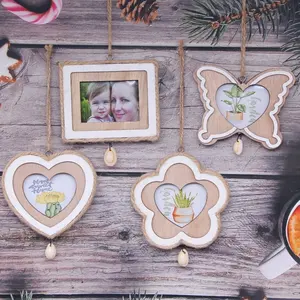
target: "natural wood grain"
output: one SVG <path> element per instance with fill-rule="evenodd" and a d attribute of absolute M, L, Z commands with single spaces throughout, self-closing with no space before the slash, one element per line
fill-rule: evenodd
<path fill-rule="evenodd" d="M 223 173 L 237 174 L 268 174 L 295 173 L 300 171 L 299 156 L 300 156 L 298 140 L 300 135 L 299 117 L 300 113 L 299 90 L 297 84 L 292 90 L 280 114 L 281 130 L 283 134 L 283 143 L 279 149 L 271 151 L 266 149 L 246 137 L 243 138 L 244 146 L 244 153 L 238 157 L 234 154 L 232 148 L 237 136 L 218 142 L 212 146 L 199 145 L 197 134 L 201 124 L 201 119 L 204 111 L 196 83 L 193 78 L 193 73 L 196 68 L 206 63 L 215 63 L 231 71 L 237 76 L 239 75 L 239 56 L 238 52 L 208 51 L 192 51 L 187 51 L 185 82 L 186 80 L 185 99 L 185 150 L 200 160 L 204 167 L 214 169 Z M 157 59 L 159 63 L 161 119 L 161 136 L 159 141 L 155 143 L 115 143 L 114 147 L 118 153 L 118 163 L 112 170 L 104 165 L 103 158 L 104 153 L 108 146 L 104 144 L 85 145 L 79 144 L 73 146 L 63 144 L 61 138 L 58 69 L 56 62 L 68 60 L 86 60 L 105 59 L 106 54 L 105 50 L 83 49 L 55 49 L 53 60 L 52 98 L 54 134 L 53 142 L 55 151 L 60 151 L 66 149 L 80 150 L 90 158 L 98 171 L 112 171 L 141 172 L 154 170 L 159 162 L 164 156 L 177 150 L 179 141 L 178 133 L 179 123 L 179 72 L 178 59 L 176 51 L 157 51 L 133 49 L 116 52 L 116 58 L 125 59 L 134 57 L 138 59 Z M 44 53 L 44 49 L 22 49 L 23 56 L 28 65 L 23 74 L 15 83 L 0 91 L 0 101 L 2 105 L 0 112 L 0 172 L 10 158 L 22 151 L 44 151 L 46 129 L 45 122 L 46 77 Z M 262 54 L 258 52 L 249 52 L 247 59 L 247 73 L 249 78 L 261 71 L 268 68 L 280 66 L 289 55 L 278 52 L 270 52 Z M 147 149 L 147 159 L 145 159 L 145 149 Z M 268 60 L 262 60 L 266 55 Z"/>
<path fill-rule="evenodd" d="M 106 0 L 90 0 L 82 1 L 64 0 L 62 11 L 57 20 L 49 24 L 40 26 L 30 24 L 21 20 L 16 16 L 6 11 L 0 5 L 0 36 L 8 36 L 12 43 L 33 44 L 44 44 L 48 43 L 70 45 L 107 45 L 107 19 Z M 126 22 L 120 18 L 121 11 L 115 5 L 116 1 L 113 1 L 113 45 L 122 46 L 126 45 L 135 46 L 177 46 L 177 40 L 182 39 L 189 41 L 186 33 L 180 28 L 181 18 L 183 15 L 183 9 L 191 7 L 192 0 L 165 0 L 160 2 L 159 19 L 151 26 L 147 26 L 143 24 L 137 24 Z M 265 48 L 276 47 L 280 47 L 285 40 L 282 25 L 281 34 L 278 38 L 276 34 L 271 31 L 270 24 L 267 30 L 270 34 L 264 42 L 256 27 L 251 40 L 248 44 L 249 47 L 261 47 Z M 241 38 L 240 35 L 239 25 L 229 26 L 228 31 L 222 38 L 218 46 L 226 46 L 239 47 Z M 211 41 L 202 41 L 199 44 L 194 42 L 189 45 L 200 47 L 207 46 L 211 46 Z"/>
<path fill-rule="evenodd" d="M 299 299 L 300 288 L 298 282 L 299 269 L 297 266 L 285 274 L 272 281 L 267 281 L 260 273 L 257 267 L 263 257 L 280 245 L 277 233 L 277 222 L 280 208 L 295 190 L 291 180 L 287 182 L 279 180 L 228 179 L 232 194 L 229 204 L 222 214 L 222 230 L 218 239 L 208 248 L 202 250 L 188 249 L 190 256 L 190 265 L 186 268 L 179 268 L 176 258 L 180 248 L 168 251 L 160 250 L 149 245 L 142 233 L 141 227 L 142 223 L 141 218 L 135 211 L 130 202 L 130 189 L 137 178 L 121 177 L 98 177 L 97 197 L 84 217 L 54 242 L 59 253 L 54 261 L 45 261 L 44 250 L 48 241 L 21 223 L 9 209 L 0 192 L 0 208 L 1 229 L 0 234 L 0 293 L 5 294 L 20 289 L 32 290 L 36 293 L 49 294 L 111 294 L 128 293 L 135 289 L 147 290 L 148 294 L 158 292 L 163 294 L 236 297 L 241 287 L 253 290 L 264 288 L 268 297 Z M 288 184 L 288 188 L 282 195 L 279 190 Z"/>

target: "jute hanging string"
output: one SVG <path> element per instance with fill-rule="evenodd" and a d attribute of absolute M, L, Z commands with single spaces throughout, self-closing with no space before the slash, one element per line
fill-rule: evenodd
<path fill-rule="evenodd" d="M 113 59 L 112 50 L 112 0 L 107 0 L 107 5 L 108 23 L 108 60 L 112 60 Z"/>
<path fill-rule="evenodd" d="M 180 60 L 180 121 L 179 146 L 178 151 L 180 152 L 184 152 L 184 69 L 185 63 L 184 48 L 184 44 L 183 40 L 180 40 L 179 43 L 178 52 Z"/>
<path fill-rule="evenodd" d="M 244 83 L 246 82 L 246 49 L 247 29 L 247 7 L 246 0 L 242 0 L 242 9 L 241 30 L 241 48 L 240 69 L 240 77 L 238 78 L 239 82 L 243 84 Z M 233 149 L 236 154 L 239 155 L 241 154 L 243 150 L 243 146 L 242 139 L 241 140 L 242 135 L 240 133 L 237 135 L 237 139 L 234 144 Z"/>
<path fill-rule="evenodd" d="M 241 58 L 240 75 L 239 80 L 242 84 L 243 83 L 246 81 L 246 69 L 245 65 L 246 53 L 246 49 L 247 29 L 247 9 L 246 0 L 242 0 L 242 10 L 241 29 Z"/>
<path fill-rule="evenodd" d="M 107 5 L 108 25 L 108 53 L 107 60 L 111 61 L 113 60 L 112 47 L 112 0 L 107 0 Z M 107 166 L 112 167 L 117 163 L 117 153 L 115 149 L 113 147 L 111 141 L 108 145 L 108 149 L 106 151 L 104 155 L 104 161 Z M 112 109 L 111 106 L 112 101 L 111 96 L 111 92 L 112 88 L 110 85 L 110 109 Z"/>
<path fill-rule="evenodd" d="M 45 46 L 46 52 L 47 74 L 47 91 L 46 108 L 46 112 L 47 132 L 46 153 L 48 155 L 52 154 L 52 146 L 51 137 L 52 133 L 51 122 L 51 96 L 50 92 L 51 84 L 51 59 L 53 50 L 53 46 L 51 45 L 47 45 Z"/>

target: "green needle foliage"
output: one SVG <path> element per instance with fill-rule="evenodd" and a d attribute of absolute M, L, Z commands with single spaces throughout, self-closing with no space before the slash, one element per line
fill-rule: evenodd
<path fill-rule="evenodd" d="M 21 292 L 20 293 L 20 300 L 32 300 L 33 296 L 33 293 L 31 292 L 23 291 Z M 12 294 L 10 295 L 11 299 L 11 300 L 15 300 Z"/>
<path fill-rule="evenodd" d="M 291 52 L 294 54 L 289 58 L 287 59 L 286 63 L 291 66 L 292 70 L 294 73 L 295 77 L 299 80 L 300 76 L 300 12 L 297 12 L 295 18 L 294 22 L 292 23 L 286 32 L 287 38 L 288 36 L 288 42 L 281 48 L 285 51 Z"/>
<path fill-rule="evenodd" d="M 192 41 L 211 40 L 213 45 L 217 44 L 220 39 L 227 29 L 231 24 L 240 23 L 242 15 L 242 0 L 193 0 L 192 4 L 192 8 L 184 10 L 184 15 L 182 25 L 185 31 L 188 32 L 189 36 Z M 272 32 L 279 32 L 279 25 L 284 22 L 295 20 L 295 15 L 300 9 L 300 0 L 247 0 L 247 12 L 248 38 L 251 38 L 255 25 L 262 37 L 265 39 L 271 25 Z"/>
<path fill-rule="evenodd" d="M 264 40 L 270 31 L 279 34 L 280 24 L 285 24 L 285 35 L 288 39 L 287 43 L 282 47 L 284 51 L 292 52 L 294 54 L 285 62 L 292 65 L 292 69 L 298 81 L 300 77 L 300 0 L 247 0 L 247 24 L 248 28 L 247 32 L 249 41 L 251 39 L 254 29 L 258 29 L 258 31 L 262 36 Z M 192 7 L 184 10 L 184 16 L 182 20 L 182 27 L 189 35 L 190 40 L 198 42 L 205 40 L 211 40 L 212 45 L 216 45 L 220 40 L 228 28 L 233 24 L 240 24 L 242 16 L 242 0 L 192 0 Z"/>
<path fill-rule="evenodd" d="M 177 208 L 187 208 L 191 207 L 192 204 L 194 199 L 197 197 L 191 197 L 191 192 L 187 197 L 186 192 L 185 194 L 182 190 L 182 188 L 173 198 L 174 203 Z"/>
<path fill-rule="evenodd" d="M 128 300 L 161 300 L 162 298 L 162 296 L 159 296 L 156 294 L 152 297 L 151 298 L 147 297 L 146 292 L 143 294 L 140 293 L 140 290 L 137 294 L 135 291 L 133 293 L 129 295 Z M 127 300 L 124 298 L 123 296 L 123 300 Z"/>

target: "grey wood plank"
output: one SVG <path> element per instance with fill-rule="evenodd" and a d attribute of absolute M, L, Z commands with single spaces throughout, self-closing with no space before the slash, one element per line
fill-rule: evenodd
<path fill-rule="evenodd" d="M 58 253 L 57 258 L 53 261 L 46 261 L 43 253 L 48 241 L 23 225 L 9 208 L 0 191 L 0 275 L 0 293 L 5 294 L 20 289 L 32 290 L 36 293 L 45 294 L 128 294 L 134 289 L 147 290 L 148 294 L 158 292 L 165 295 L 185 295 L 237 297 L 241 286 L 253 292 L 262 287 L 269 298 L 299 299 L 300 288 L 298 282 L 300 268 L 296 267 L 271 282 L 263 278 L 257 267 L 262 258 L 280 245 L 277 230 L 277 224 L 280 208 L 295 190 L 299 190 L 298 179 L 288 181 L 276 180 L 227 179 L 232 192 L 230 203 L 222 215 L 222 229 L 219 238 L 208 248 L 201 250 L 188 249 L 190 256 L 190 263 L 187 268 L 180 268 L 177 264 L 176 258 L 180 248 L 169 251 L 160 250 L 149 245 L 142 234 L 141 228 L 142 220 L 130 204 L 130 189 L 137 179 L 126 177 L 99 177 L 96 197 L 92 205 L 82 219 L 55 241 Z M 282 187 L 288 187 L 285 191 Z"/>
<path fill-rule="evenodd" d="M 129 299 L 129 294 L 125 294 L 127 295 L 98 295 L 98 297 L 97 297 L 93 295 L 84 296 L 80 295 L 72 295 L 71 299 L 86 300 L 99 300 L 97 299 L 106 300 L 123 300 L 123 296 L 125 300 Z M 60 297 L 56 295 L 49 295 L 43 296 L 37 295 L 33 295 L 33 299 L 36 300 L 44 300 L 48 299 L 65 300 L 70 299 L 70 297 L 64 297 L 62 296 Z M 161 299 L 160 296 L 163 299 L 174 300 L 191 300 L 196 298 L 194 297 L 187 297 L 183 296 L 177 297 L 170 296 L 158 295 L 158 299 Z M 235 300 L 239 298 L 216 297 L 212 298 L 202 297 L 198 297 L 195 299 L 202 300 Z M 153 296 L 154 295 L 147 294 L 147 298 L 142 300 L 152 300 Z M 10 296 L 5 297 L 1 296 L 0 299 L 1 300 L 11 299 Z M 15 300 L 19 299 L 18 294 L 14 294 Z M 143 294 L 141 290 L 142 295 L 144 296 L 143 291 Z M 273 299 L 268 299 L 271 300 Z"/>
<path fill-rule="evenodd" d="M 95 295 L 91 294 L 92 295 L 72 295 L 71 299 L 86 300 L 94 300 L 98 299 L 105 300 L 123 300 L 123 296 L 125 300 L 129 299 L 129 294 L 115 295 L 97 295 L 97 298 Z M 34 300 L 44 300 L 49 299 L 66 300 L 71 298 L 69 297 L 60 296 L 54 295 L 42 295 L 44 296 L 34 294 L 33 297 Z M 178 297 L 170 296 L 158 295 L 158 296 L 157 300 L 161 300 L 160 296 L 162 299 L 175 300 L 191 300 L 196 298 L 194 297 L 190 297 L 182 296 Z M 204 297 L 198 297 L 195 299 L 202 300 L 235 300 L 239 298 L 216 297 L 212 298 Z M 147 298 L 142 300 L 152 300 L 152 299 L 154 295 L 153 294 L 151 295 L 147 293 L 147 295 L 146 293 Z M 11 299 L 9 296 L 5 297 L 1 296 L 0 300 Z M 18 299 L 18 294 L 13 294 L 16 300 Z M 143 291 L 141 291 L 142 297 L 145 296 Z"/>
<path fill-rule="evenodd" d="M 107 19 L 106 0 L 91 0 L 81 1 L 63 0 L 63 9 L 58 19 L 49 24 L 41 26 L 33 25 L 25 22 L 14 15 L 6 11 L 0 5 L 0 36 L 6 35 L 13 43 L 32 44 L 43 44 L 48 43 L 70 45 L 107 45 Z M 117 46 L 176 46 L 179 39 L 184 39 L 188 42 L 187 34 L 180 29 L 181 18 L 183 14 L 182 9 L 191 7 L 191 0 L 180 1 L 178 0 L 166 0 L 160 1 L 159 20 L 153 23 L 151 27 L 141 24 L 136 25 L 131 23 L 126 22 L 120 18 L 120 10 L 115 7 L 116 0 L 113 3 L 113 44 Z M 252 39 L 248 44 L 249 47 L 261 47 L 265 48 L 276 47 L 280 47 L 285 40 L 283 28 L 279 37 L 268 28 L 269 35 L 265 42 L 255 28 Z M 228 31 L 221 40 L 219 46 L 240 47 L 240 35 L 239 26 L 230 26 Z M 207 46 L 211 46 L 211 41 L 202 41 L 198 43 L 193 42 L 189 45 L 200 47 Z"/>
<path fill-rule="evenodd" d="M 233 154 L 232 147 L 237 136 L 218 142 L 212 146 L 204 146 L 199 143 L 197 135 L 203 113 L 203 109 L 196 83 L 193 78 L 193 73 L 197 68 L 205 63 L 214 63 L 218 61 L 218 65 L 232 71 L 234 75 L 239 76 L 239 52 L 221 51 L 196 51 L 188 50 L 186 63 L 185 136 L 186 151 L 198 158 L 206 168 L 211 168 L 226 174 L 278 174 L 287 173 L 294 174 L 300 171 L 298 144 L 300 133 L 300 125 L 299 120 L 300 110 L 298 85 L 293 88 L 286 104 L 280 114 L 281 125 L 284 141 L 282 146 L 278 149 L 273 151 L 267 150 L 258 143 L 252 141 L 246 137 L 243 140 L 245 145 L 243 154 L 239 157 Z M 138 59 L 158 59 L 160 67 L 160 78 L 163 83 L 160 88 L 161 124 L 161 139 L 155 143 L 115 143 L 119 159 L 116 168 L 110 169 L 105 166 L 103 160 L 103 154 L 108 145 L 98 144 L 83 145 L 85 144 L 69 145 L 63 144 L 60 137 L 60 106 L 58 80 L 58 69 L 56 62 L 68 60 L 98 60 L 105 59 L 105 51 L 92 49 L 55 49 L 53 60 L 53 78 L 51 86 L 53 114 L 52 119 L 54 127 L 54 150 L 74 149 L 85 153 L 93 162 L 97 171 L 140 172 L 154 170 L 159 162 L 165 155 L 176 151 L 178 146 L 179 110 L 179 73 L 178 60 L 176 51 L 131 49 L 116 52 L 116 58 L 127 59 L 134 57 Z M 21 151 L 44 151 L 45 136 L 46 132 L 45 123 L 45 109 L 46 87 L 44 49 L 23 49 L 22 53 L 28 65 L 22 76 L 15 83 L 0 91 L 0 102 L 2 106 L 0 110 L 0 172 L 9 159 Z M 247 73 L 250 77 L 268 68 L 281 66 L 288 55 L 280 52 L 249 52 L 247 59 Z M 145 147 L 147 151 L 147 160 L 144 154 Z"/>

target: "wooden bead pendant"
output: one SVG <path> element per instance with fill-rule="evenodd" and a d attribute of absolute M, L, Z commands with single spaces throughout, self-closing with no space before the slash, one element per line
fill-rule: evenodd
<path fill-rule="evenodd" d="M 188 265 L 189 261 L 189 255 L 187 250 L 185 249 L 183 249 L 179 252 L 178 257 L 178 264 L 182 267 L 186 267 Z"/>
<path fill-rule="evenodd" d="M 241 155 L 241 154 L 243 150 L 243 142 L 240 136 L 236 139 L 238 140 L 234 143 L 233 150 L 236 153 L 234 154 L 240 155 Z"/>
<path fill-rule="evenodd" d="M 55 245 L 51 242 L 50 242 L 47 247 L 45 251 L 45 255 L 48 260 L 53 260 L 56 256 L 56 249 Z"/>
<path fill-rule="evenodd" d="M 117 155 L 116 150 L 112 147 L 110 146 L 106 151 L 104 157 L 104 161 L 107 166 L 112 167 L 117 163 Z"/>

